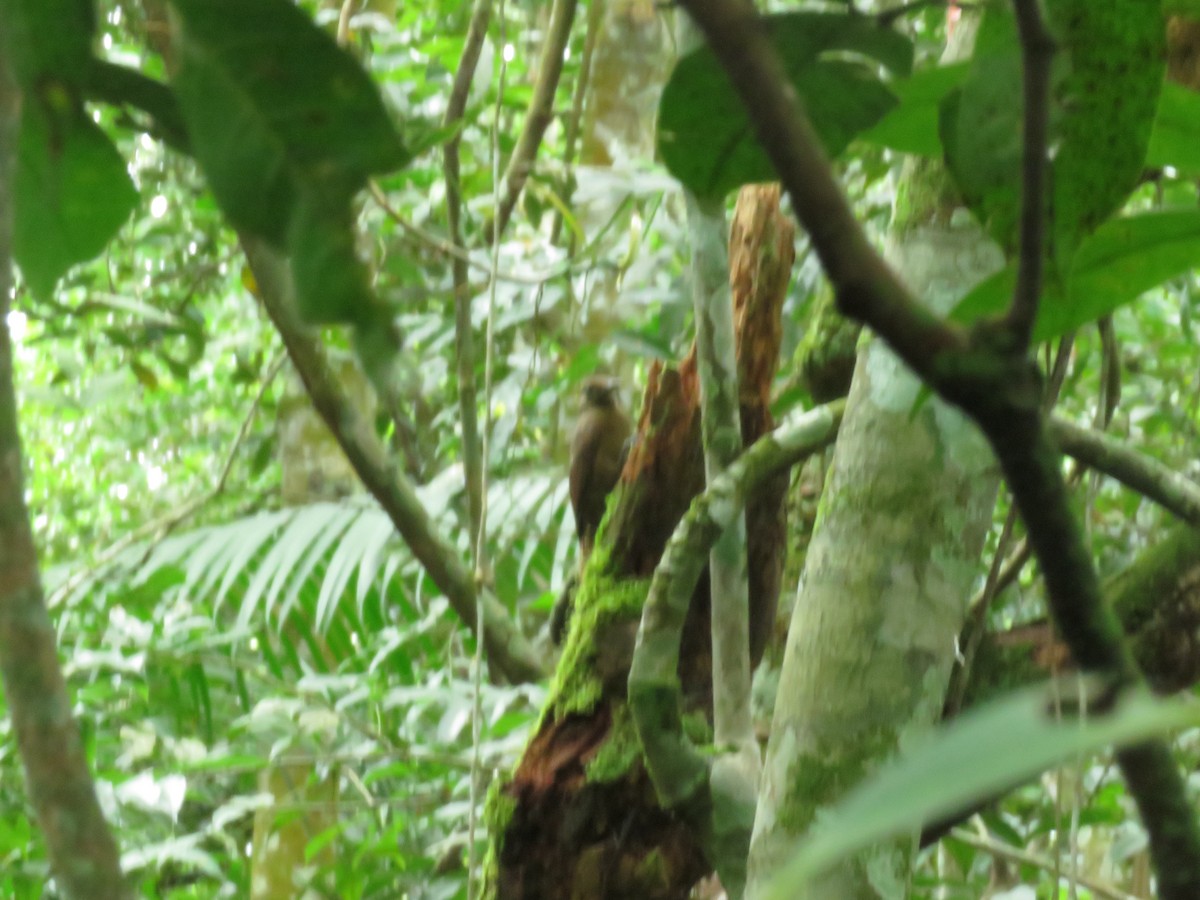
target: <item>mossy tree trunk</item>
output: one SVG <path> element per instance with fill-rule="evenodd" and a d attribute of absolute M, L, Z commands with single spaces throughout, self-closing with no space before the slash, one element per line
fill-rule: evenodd
<path fill-rule="evenodd" d="M 700 434 L 699 385 L 693 353 L 675 367 L 653 366 L 646 388 L 634 443 L 575 598 L 570 630 L 544 715 L 511 779 L 496 788 L 490 800 L 492 856 L 489 862 L 489 890 L 505 900 L 609 897 L 686 898 L 695 882 L 711 870 L 695 838 L 679 818 L 660 806 L 641 762 L 640 750 L 626 704 L 627 677 L 646 589 L 668 539 L 705 480 Z M 780 215 L 778 187 L 747 187 L 735 216 L 731 266 L 738 345 L 742 431 L 747 445 L 774 427 L 767 403 L 778 359 L 782 302 L 793 258 L 791 225 Z M 757 658 L 773 620 L 782 563 L 786 474 L 755 494 L 746 508 L 750 565 L 751 649 Z M 697 589 L 684 635 L 680 671 L 690 719 L 701 736 L 707 732 L 711 701 L 711 646 L 706 578 Z"/>

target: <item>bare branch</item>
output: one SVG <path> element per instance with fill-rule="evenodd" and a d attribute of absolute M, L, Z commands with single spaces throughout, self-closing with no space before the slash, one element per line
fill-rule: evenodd
<path fill-rule="evenodd" d="M 64 896 L 78 900 L 122 900 L 133 896 L 122 874 L 117 844 L 101 810 L 58 657 L 55 628 L 48 614 L 40 580 L 36 548 L 25 501 L 11 338 L 7 324 L 12 287 L 12 186 L 20 95 L 4 60 L 0 60 L 0 673 L 32 805 L 41 826 L 52 871 Z M 0 15 L 0 45 L 8 45 L 6 17 Z"/>

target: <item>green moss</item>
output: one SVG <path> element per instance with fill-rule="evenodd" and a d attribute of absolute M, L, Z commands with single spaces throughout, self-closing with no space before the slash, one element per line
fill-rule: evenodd
<path fill-rule="evenodd" d="M 584 712 L 593 708 L 603 692 L 603 685 L 597 674 L 594 662 L 596 651 L 595 636 L 604 632 L 604 627 L 614 622 L 638 621 L 649 587 L 649 579 L 614 578 L 610 576 L 610 549 L 603 542 L 603 524 L 595 548 L 581 576 L 580 586 L 575 596 L 571 621 L 563 652 L 551 684 L 549 700 L 542 715 L 558 716 L 572 712 Z"/>
<path fill-rule="evenodd" d="M 851 787 L 861 782 L 866 774 L 895 752 L 898 745 L 897 733 L 891 729 L 880 729 L 864 735 L 856 746 L 854 755 L 831 759 L 822 754 L 802 755 L 793 760 L 789 767 L 789 796 L 782 808 L 781 819 L 789 833 L 802 833 L 811 823 L 816 810 L 842 796 Z"/>
<path fill-rule="evenodd" d="M 517 807 L 517 801 L 503 790 L 508 783 L 508 778 L 498 778 L 491 783 L 484 806 L 484 822 L 491 839 L 487 842 L 488 846 L 483 862 L 484 881 L 482 897 L 494 897 L 496 893 L 497 878 L 499 869 L 498 858 L 509 823 Z"/>
<path fill-rule="evenodd" d="M 825 286 L 815 295 L 804 333 L 794 355 L 795 369 L 800 372 L 803 383 L 816 402 L 825 402 L 845 395 L 848 391 L 856 357 L 857 341 L 862 327 L 838 313 L 831 288 Z"/>
<path fill-rule="evenodd" d="M 586 766 L 586 773 L 589 781 L 605 782 L 617 780 L 626 774 L 630 767 L 641 757 L 641 747 L 631 715 L 626 703 L 615 703 L 613 709 L 612 724 L 604 743 L 598 753 Z"/>
<path fill-rule="evenodd" d="M 669 873 L 671 868 L 667 864 L 658 850 L 654 850 L 646 855 L 638 864 L 636 882 L 648 891 L 656 889 L 665 889 L 670 883 Z"/>
<path fill-rule="evenodd" d="M 699 711 L 693 711 L 682 714 L 682 729 L 684 734 L 695 747 L 702 752 L 712 749 L 714 736 L 712 727 L 705 714 Z"/>
<path fill-rule="evenodd" d="M 1128 632 L 1136 632 L 1157 614 L 1161 614 L 1163 598 L 1176 595 L 1180 589 L 1179 580 L 1193 567 L 1200 556 L 1200 529 L 1185 525 L 1174 527 L 1161 541 L 1143 551 L 1133 563 L 1121 573 L 1109 580 L 1105 591 Z"/>

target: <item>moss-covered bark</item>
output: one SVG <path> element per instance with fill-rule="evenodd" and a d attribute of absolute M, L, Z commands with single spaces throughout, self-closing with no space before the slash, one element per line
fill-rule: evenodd
<path fill-rule="evenodd" d="M 1141 670 L 1155 691 L 1166 693 L 1183 689 L 1200 682 L 1200 529 L 1179 524 L 1160 541 L 1147 549 L 1128 567 L 1105 584 L 1105 595 L 1120 619 Z M 973 667 L 966 696 L 968 706 L 1074 666 L 1066 646 L 1058 640 L 1048 622 L 1043 620 L 984 637 Z"/>
<path fill-rule="evenodd" d="M 700 438 L 699 381 L 693 354 L 676 368 L 654 367 L 649 376 L 634 442 L 575 596 L 567 638 L 544 713 L 513 775 L 494 791 L 489 815 L 495 824 L 489 861 L 489 895 L 511 900 L 583 900 L 608 897 L 684 900 L 695 882 L 712 869 L 689 819 L 662 807 L 647 776 L 626 701 L 629 668 L 648 584 L 671 534 L 704 484 L 704 462 Z M 785 281 L 748 280 L 746 290 L 733 280 L 742 438 L 747 445 L 774 427 L 767 401 L 778 357 Z M 773 617 L 782 566 L 786 473 L 749 496 L 746 509 L 748 542 L 751 649 L 758 656 Z M 678 671 L 693 738 L 705 741 L 711 707 L 712 650 L 706 578 L 694 594 L 684 630 Z"/>

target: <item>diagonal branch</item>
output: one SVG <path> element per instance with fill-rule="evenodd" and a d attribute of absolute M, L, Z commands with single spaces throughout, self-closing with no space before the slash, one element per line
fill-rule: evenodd
<path fill-rule="evenodd" d="M 518 139 L 504 176 L 504 191 L 494 215 L 494 220 L 483 230 L 487 241 L 496 242 L 505 229 L 532 169 L 534 160 L 546 130 L 552 118 L 554 98 L 563 69 L 564 53 L 576 12 L 577 0 L 554 0 L 532 96 L 523 129 Z"/>
<path fill-rule="evenodd" d="M 645 753 L 646 766 L 662 804 L 687 816 L 706 840 L 711 861 L 724 873 L 727 867 L 743 877 L 754 809 L 733 809 L 733 803 L 722 806 L 722 821 L 713 822 L 713 802 L 720 785 L 710 782 L 714 762 L 704 758 L 684 733 L 680 714 L 683 704 L 678 669 L 682 633 L 695 588 L 715 542 L 742 515 L 747 496 L 778 472 L 786 470 L 834 441 L 846 403 L 841 400 L 807 411 L 764 436 L 711 480 L 705 492 L 696 498 L 668 542 L 652 579 L 639 628 L 637 646 L 629 675 L 629 700 L 636 728 Z M 745 821 L 744 832 L 730 826 Z"/>
<path fill-rule="evenodd" d="M 436 532 L 410 481 L 389 458 L 371 424 L 343 395 L 329 369 L 322 345 L 300 318 L 292 303 L 290 275 L 285 261 L 258 239 L 242 236 L 243 245 L 265 307 L 282 338 L 290 358 L 317 411 L 338 442 L 361 481 L 391 519 L 405 542 L 463 622 L 476 632 L 477 596 L 473 579 L 453 548 Z M 515 628 L 504 606 L 488 591 L 483 596 L 483 639 L 490 665 L 513 683 L 538 679 L 544 675 L 543 664 L 531 646 Z"/>
<path fill-rule="evenodd" d="M 1078 426 L 1062 418 L 1054 417 L 1049 422 L 1050 433 L 1057 444 L 1065 453 L 1095 470 L 1111 477 L 1129 488 L 1153 501 L 1190 524 L 1200 527 L 1200 486 L 1190 479 L 1153 458 L 1128 447 L 1110 435 Z"/>

